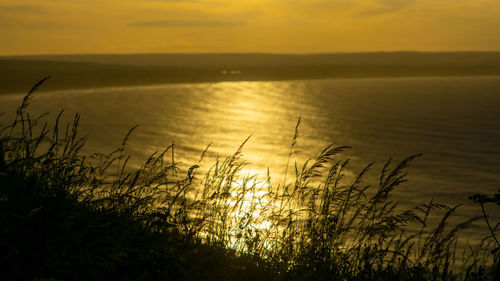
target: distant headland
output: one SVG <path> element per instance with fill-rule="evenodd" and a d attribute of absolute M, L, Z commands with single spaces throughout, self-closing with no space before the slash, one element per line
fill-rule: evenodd
<path fill-rule="evenodd" d="M 466 76 L 491 75 L 500 75 L 500 52 L 374 52 L 370 53 L 295 54 L 232 53 L 208 54 L 117 54 L 4 56 L 0 58 L 0 94 L 9 93 L 26 92 L 28 85 L 50 74 L 54 76 L 53 82 L 42 90 L 72 89 L 179 83 L 217 82 L 226 81 L 260 81 L 339 78 L 386 77 Z"/>

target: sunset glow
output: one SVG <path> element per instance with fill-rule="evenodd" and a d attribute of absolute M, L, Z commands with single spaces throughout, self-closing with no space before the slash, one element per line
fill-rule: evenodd
<path fill-rule="evenodd" d="M 22 54 L 101 53 L 196 52 L 289 52 L 296 53 L 412 50 L 425 51 L 476 50 L 500 50 L 500 39 L 496 34 L 500 26 L 500 2 L 496 0 L 356 0 L 352 1 L 336 0 L 294 0 L 253 0 L 239 1 L 217 0 L 132 0 L 78 1 L 2 0 L 0 6 L 0 35 L 3 39 L 0 45 L 0 55 Z"/>
<path fill-rule="evenodd" d="M 121 280 L 125 281 L 168 280 L 308 281 L 321 280 L 438 280 L 442 281 L 499 280 L 500 271 L 500 0 L 27 0 L 0 0 L 0 239 L 0 280 Z"/>

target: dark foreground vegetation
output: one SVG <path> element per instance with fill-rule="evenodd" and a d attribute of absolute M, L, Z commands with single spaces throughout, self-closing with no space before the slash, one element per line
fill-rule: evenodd
<path fill-rule="evenodd" d="M 1 123 L 0 134 L 0 279 L 9 280 L 499 280 L 499 253 L 494 235 L 485 238 L 482 244 L 469 248 L 457 247 L 460 231 L 481 218 L 474 218 L 457 225 L 450 225 L 449 220 L 457 208 L 445 206 L 432 201 L 401 211 L 390 199 L 391 191 L 405 182 L 404 168 L 417 156 L 412 156 L 398 164 L 386 163 L 377 183 L 363 183 L 364 175 L 370 171 L 370 164 L 352 182 L 343 177 L 348 160 L 338 160 L 338 154 L 348 147 L 328 146 L 315 158 L 302 165 L 290 165 L 291 184 L 285 179 L 279 183 L 239 174 L 245 164 L 241 157 L 243 145 L 232 156 L 218 161 L 203 175 L 198 175 L 199 165 L 194 165 L 185 171 L 180 170 L 171 160 L 172 147 L 152 155 L 137 172 L 127 169 L 127 158 L 124 152 L 127 136 L 117 150 L 106 155 L 98 154 L 87 156 L 80 152 L 85 142 L 77 133 L 80 116 L 76 115 L 72 124 L 59 124 L 61 113 L 50 127 L 43 117 L 32 118 L 27 111 L 33 92 L 42 84 L 42 79 L 24 99 L 13 122 Z M 474 197 L 481 205 L 495 199 L 479 195 Z M 292 160 L 298 133 L 298 126 L 290 150 Z"/>

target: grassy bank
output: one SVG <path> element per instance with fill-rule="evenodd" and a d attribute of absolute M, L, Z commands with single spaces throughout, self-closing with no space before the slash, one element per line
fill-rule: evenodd
<path fill-rule="evenodd" d="M 70 124 L 59 124 L 60 116 L 50 124 L 42 117 L 30 117 L 28 110 L 32 94 L 45 81 L 41 80 L 29 93 L 18 108 L 16 118 L 11 122 L 2 121 L 0 129 L 0 197 L 0 266 L 2 278 L 14 280 L 482 280 L 498 278 L 499 253 L 491 254 L 494 242 L 491 237 L 484 239 L 484 244 L 466 249 L 457 247 L 461 230 L 480 218 L 474 218 L 457 225 L 448 223 L 458 206 L 449 207 L 432 201 L 426 202 L 407 210 L 400 210 L 390 196 L 394 188 L 404 188 L 405 169 L 418 154 L 398 163 L 386 162 L 377 182 L 364 183 L 365 174 L 374 172 L 369 164 L 354 181 L 347 181 L 343 173 L 349 162 L 337 156 L 349 147 L 330 145 L 306 163 L 294 163 L 295 143 L 299 140 L 299 121 L 290 147 L 289 178 L 279 182 L 269 180 L 259 181 L 256 176 L 240 174 L 245 164 L 242 154 L 244 143 L 232 155 L 218 161 L 204 174 L 198 173 L 198 162 L 185 171 L 175 165 L 172 146 L 151 156 L 138 171 L 127 169 L 128 156 L 124 153 L 128 134 L 119 148 L 108 154 L 83 155 L 80 151 L 86 142 L 78 133 L 79 116 Z"/>

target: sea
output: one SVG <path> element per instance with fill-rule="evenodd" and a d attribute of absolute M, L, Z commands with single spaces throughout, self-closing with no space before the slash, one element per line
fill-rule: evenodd
<path fill-rule="evenodd" d="M 49 92 L 41 90 L 35 94 L 29 107 L 30 116 L 36 116 L 49 111 L 48 119 L 54 119 L 60 110 L 64 110 L 64 119 L 69 120 L 77 113 L 81 114 L 80 133 L 88 137 L 84 153 L 110 152 L 119 147 L 127 132 L 133 127 L 138 126 L 127 141 L 126 151 L 132 156 L 129 167 L 135 170 L 153 153 L 174 144 L 174 161 L 185 169 L 196 164 L 206 171 L 219 159 L 232 155 L 250 137 L 243 147 L 243 159 L 248 163 L 240 173 L 256 176 L 257 180 L 267 181 L 268 172 L 272 182 L 283 184 L 286 170 L 289 183 L 294 180 L 294 166 L 300 167 L 309 159 L 313 159 L 329 144 L 352 147 L 335 158 L 350 159 L 345 178 L 347 184 L 367 165 L 374 162 L 364 182 L 376 186 L 383 166 L 389 159 L 395 165 L 407 157 L 422 153 L 406 169 L 408 180 L 395 190 L 391 199 L 399 202 L 404 209 L 432 200 L 450 206 L 461 204 L 455 217 L 456 222 L 481 214 L 480 207 L 469 200 L 469 196 L 476 193 L 493 194 L 500 189 L 500 76 L 464 77 L 369 78 L 250 82 L 226 82 L 62 90 Z M 11 120 L 25 93 L 0 94 L 0 124 L 5 125 Z M 476 240 L 489 234 L 483 220 L 478 220 L 462 235 Z M 500 218 L 500 206 L 488 205 L 487 212 L 494 218 Z M 290 160 L 289 156 L 299 118 L 298 135 Z M 206 149 L 205 157 L 200 161 L 202 154 Z"/>

